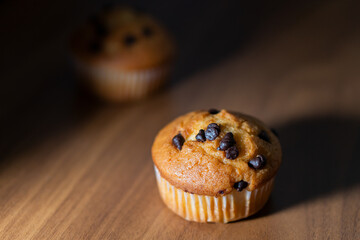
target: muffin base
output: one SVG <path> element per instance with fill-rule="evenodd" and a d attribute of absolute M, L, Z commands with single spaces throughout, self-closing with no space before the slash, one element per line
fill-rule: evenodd
<path fill-rule="evenodd" d="M 129 71 L 117 69 L 107 69 L 90 66 L 81 62 L 77 61 L 74 63 L 82 81 L 89 86 L 95 94 L 106 100 L 113 101 L 126 101 L 140 99 L 159 89 L 168 77 L 170 72 L 170 65 L 165 66 Z"/>
<path fill-rule="evenodd" d="M 158 186 L 161 197 L 167 206 L 178 215 L 190 221 L 203 222 L 219 222 L 226 223 L 244 218 L 254 214 L 262 208 L 268 200 L 274 185 L 274 177 L 259 188 L 252 191 L 244 190 L 240 192 L 234 190 L 230 193 L 219 197 L 200 195 L 189 193 L 173 186 L 166 180 L 160 176 L 158 169 L 154 166 Z"/>

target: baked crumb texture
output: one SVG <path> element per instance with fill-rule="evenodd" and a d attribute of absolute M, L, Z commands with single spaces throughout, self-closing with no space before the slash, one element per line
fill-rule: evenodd
<path fill-rule="evenodd" d="M 156 137 L 152 149 L 152 155 L 154 163 L 158 170 L 160 175 L 173 186 L 186 192 L 199 195 L 216 196 L 224 196 L 236 190 L 233 186 L 240 181 L 244 181 L 248 184 L 245 189 L 247 191 L 253 191 L 265 184 L 274 177 L 281 163 L 281 147 L 278 139 L 269 128 L 265 126 L 262 122 L 250 116 L 225 110 L 221 110 L 220 112 L 213 114 L 208 111 L 199 111 L 191 112 L 176 119 L 163 128 Z M 236 143 L 235 145 L 239 152 L 238 156 L 234 159 L 227 159 L 225 151 L 218 150 L 221 141 L 228 132 L 231 132 Z M 217 123 L 220 127 L 220 133 L 214 140 L 198 141 L 196 136 L 202 128 L 206 130 L 210 123 Z M 259 155 L 263 156 L 266 160 L 265 165 L 260 168 L 256 169 L 248 163 Z M 172 142 L 173 137 L 181 133 L 185 140 L 180 150 Z"/>

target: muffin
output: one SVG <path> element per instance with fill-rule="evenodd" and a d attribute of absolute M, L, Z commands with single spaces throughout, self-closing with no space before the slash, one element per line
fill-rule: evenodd
<path fill-rule="evenodd" d="M 152 155 L 159 192 L 165 204 L 176 213 L 187 220 L 199 222 L 221 222 L 225 223 L 245 218 L 257 212 L 265 205 L 273 188 L 275 176 L 281 163 L 282 156 L 280 143 L 275 134 L 259 120 L 244 114 L 222 110 L 211 110 L 209 111 L 199 111 L 191 112 L 174 120 L 162 129 L 155 138 L 152 148 Z"/>
<path fill-rule="evenodd" d="M 97 15 L 90 18 L 89 21 L 75 32 L 71 41 L 71 49 L 76 69 L 84 83 L 97 95 L 104 99 L 111 101 L 123 101 L 139 99 L 144 97 L 161 87 L 169 76 L 175 52 L 173 41 L 167 31 L 149 15 L 127 7 L 112 7 L 112 8 L 104 10 Z"/>

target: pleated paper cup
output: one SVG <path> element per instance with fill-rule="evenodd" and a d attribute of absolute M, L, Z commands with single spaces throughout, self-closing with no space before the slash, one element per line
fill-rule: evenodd
<path fill-rule="evenodd" d="M 243 190 L 240 192 L 234 190 L 230 193 L 223 196 L 218 197 L 194 194 L 186 192 L 173 186 L 166 180 L 162 178 L 157 168 L 155 166 L 155 172 L 158 186 L 161 197 L 167 206 L 178 215 L 190 221 L 203 222 L 219 222 L 226 223 L 244 218 L 254 214 L 262 208 L 268 200 L 272 190 L 274 182 L 274 177 L 260 187 L 252 191 Z"/>
<path fill-rule="evenodd" d="M 160 67 L 138 70 L 129 71 L 118 69 L 112 69 L 99 67 L 89 66 L 83 63 L 77 61 L 75 64 L 77 70 L 82 80 L 100 97 L 110 101 L 127 101 L 141 99 L 157 90 L 162 86 L 163 86 L 170 73 L 170 65 L 160 66 Z"/>

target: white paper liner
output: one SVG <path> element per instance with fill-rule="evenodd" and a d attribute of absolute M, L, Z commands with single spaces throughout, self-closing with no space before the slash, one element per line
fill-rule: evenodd
<path fill-rule="evenodd" d="M 274 182 L 274 177 L 259 188 L 252 191 L 243 190 L 240 192 L 234 190 L 230 193 L 219 197 L 193 194 L 186 192 L 171 185 L 170 183 L 160 176 L 158 169 L 154 166 L 158 186 L 161 197 L 167 206 L 177 214 L 189 221 L 204 222 L 220 222 L 225 223 L 245 218 L 259 211 L 266 203 L 271 193 Z"/>
<path fill-rule="evenodd" d="M 117 100 L 138 99 L 156 90 L 163 85 L 163 84 L 170 72 L 170 67 L 169 65 L 148 69 L 130 71 L 111 69 L 90 66 L 79 61 L 74 61 L 76 68 L 82 77 L 90 81 L 92 84 L 94 91 L 103 97 Z"/>

